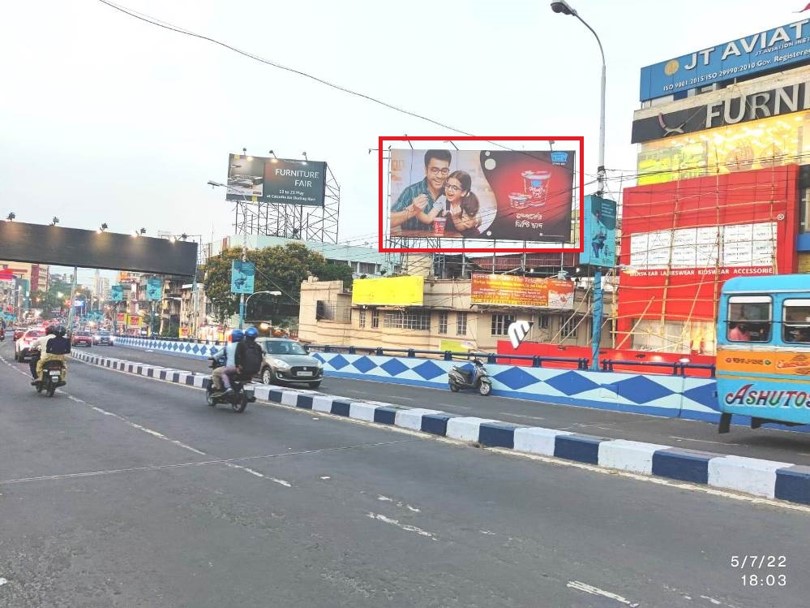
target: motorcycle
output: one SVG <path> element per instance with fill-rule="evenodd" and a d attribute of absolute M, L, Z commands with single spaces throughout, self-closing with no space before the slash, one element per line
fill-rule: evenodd
<path fill-rule="evenodd" d="M 222 391 L 214 390 L 213 379 L 209 378 L 206 387 L 206 400 L 208 405 L 212 407 L 223 403 L 230 404 L 233 410 L 238 413 L 243 413 L 248 404 L 257 401 L 252 386 L 247 388 L 246 384 L 250 383 L 250 379 L 246 379 L 238 376 L 231 379 L 231 383 L 232 393 L 226 394 Z M 209 358 L 211 362 L 210 367 L 215 369 L 223 365 L 221 359 Z"/>
<path fill-rule="evenodd" d="M 45 391 L 48 397 L 53 397 L 57 388 L 66 385 L 66 381 L 62 381 L 62 374 L 65 368 L 63 362 L 56 360 L 49 360 L 44 363 L 42 375 L 35 386 L 38 393 Z"/>
<path fill-rule="evenodd" d="M 4 328 L 0 328 L 0 341 L 4 341 L 5 339 L 5 330 Z"/>
<path fill-rule="evenodd" d="M 476 358 L 472 361 L 474 369 L 467 371 L 458 366 L 453 366 L 448 373 L 448 383 L 451 391 L 456 392 L 462 389 L 471 389 L 478 390 L 480 394 L 486 396 L 490 394 L 492 389 L 492 381 L 482 361 Z"/>

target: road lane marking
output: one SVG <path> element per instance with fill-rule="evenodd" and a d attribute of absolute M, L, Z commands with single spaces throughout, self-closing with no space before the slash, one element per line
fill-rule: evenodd
<path fill-rule="evenodd" d="M 417 533 L 418 535 L 430 538 L 435 541 L 439 539 L 434 534 L 412 525 L 408 524 L 403 524 L 396 520 L 379 514 L 368 512 L 367 517 L 392 525 L 406 531 Z"/>
<path fill-rule="evenodd" d="M 263 459 L 280 458 L 292 456 L 326 453 L 351 449 L 385 446 L 403 443 L 407 441 L 393 441 L 391 442 L 378 442 L 370 444 L 361 444 L 346 446 L 270 454 L 256 456 L 240 457 L 202 461 L 198 461 L 161 465 L 148 465 L 137 467 L 50 475 L 2 480 L 0 478 L 0 486 L 41 481 L 49 481 L 88 477 L 92 477 L 134 472 L 160 471 L 167 469 L 226 464 L 226 466 L 238 462 Z M 285 481 L 272 479 L 278 483 Z M 258 474 L 254 470 L 252 474 Z"/>
<path fill-rule="evenodd" d="M 700 597 L 707 600 L 713 604 L 716 605 L 722 605 L 722 602 L 708 596 L 702 595 Z"/>
<path fill-rule="evenodd" d="M 159 439 L 167 441 L 183 449 L 190 451 L 199 455 L 207 455 L 206 453 L 181 442 L 166 436 L 159 432 L 135 423 L 120 415 L 103 409 L 88 403 L 83 400 L 68 394 L 68 399 L 80 404 L 85 405 L 96 411 L 108 416 L 111 416 L 123 422 L 129 426 Z"/>
<path fill-rule="evenodd" d="M 276 483 L 285 487 L 292 487 L 292 484 L 284 480 L 279 479 L 270 477 L 270 480 L 275 483 Z"/>
<path fill-rule="evenodd" d="M 594 586 L 578 581 L 571 581 L 567 583 L 567 587 L 588 593 L 592 595 L 599 596 L 611 599 L 628 606 L 635 608 L 639 606 L 639 603 L 634 603 L 616 594 L 602 590 Z"/>
<path fill-rule="evenodd" d="M 393 502 L 393 499 L 380 495 L 379 497 L 378 495 L 378 500 L 381 501 L 389 502 Z"/>
<path fill-rule="evenodd" d="M 9 582 L 7 579 L 0 577 L 0 586 L 2 586 L 8 583 Z"/>

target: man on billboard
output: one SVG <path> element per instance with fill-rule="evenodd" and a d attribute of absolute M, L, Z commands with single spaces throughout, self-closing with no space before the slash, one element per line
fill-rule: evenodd
<path fill-rule="evenodd" d="M 445 182 L 450 174 L 450 167 L 452 156 L 449 150 L 428 150 L 425 154 L 425 178 L 405 188 L 391 209 L 391 228 L 401 227 L 402 230 L 431 231 L 434 219 L 443 211 Z"/>

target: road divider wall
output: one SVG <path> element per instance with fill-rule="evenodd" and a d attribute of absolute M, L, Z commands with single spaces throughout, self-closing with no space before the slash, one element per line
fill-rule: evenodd
<path fill-rule="evenodd" d="M 456 415 L 425 407 L 410 408 L 376 401 L 356 400 L 314 391 L 257 384 L 254 389 L 256 399 L 294 408 L 310 410 L 372 423 L 395 426 L 413 431 L 469 442 L 486 447 L 494 447 L 589 464 L 596 466 L 710 486 L 768 498 L 772 498 L 810 505 L 810 467 L 780 462 L 675 448 L 664 445 L 606 438 L 538 427 L 531 427 L 489 419 Z M 90 364 L 183 385 L 206 388 L 211 379 L 209 375 L 127 361 L 74 351 L 73 358 Z"/>
<path fill-rule="evenodd" d="M 670 417 L 676 417 L 719 422 L 719 409 L 716 402 L 716 385 L 714 379 L 628 373 L 556 369 L 494 364 L 486 364 L 493 381 L 493 394 L 564 405 L 571 405 Z M 311 353 L 322 362 L 326 376 L 361 379 L 447 389 L 447 373 L 452 366 L 466 363 L 432 359 L 318 352 Z M 132 338 L 118 338 L 116 344 L 120 346 L 147 349 L 166 354 L 205 359 L 218 351 L 222 346 L 189 342 Z"/>

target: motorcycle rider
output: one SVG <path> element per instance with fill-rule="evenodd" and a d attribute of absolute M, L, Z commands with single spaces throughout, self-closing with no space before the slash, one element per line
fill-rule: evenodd
<path fill-rule="evenodd" d="M 259 334 L 258 330 L 254 327 L 250 327 L 245 331 L 244 340 L 237 345 L 235 356 L 236 371 L 240 377 L 248 381 L 260 371 L 265 353 L 260 345 L 255 342 Z M 223 380 L 228 378 L 224 375 Z"/>
<path fill-rule="evenodd" d="M 66 356 L 71 350 L 70 340 L 65 337 L 66 333 L 66 329 L 60 325 L 55 326 L 51 325 L 46 331 L 46 335 L 37 339 L 32 348 L 37 356 L 32 358 L 31 365 L 31 369 L 34 380 L 31 384 L 35 385 L 40 381 L 45 363 L 49 361 L 58 361 L 62 362 L 62 367 L 60 377 L 60 382 L 64 384 L 67 369 L 66 362 Z"/>
<path fill-rule="evenodd" d="M 226 346 L 222 354 L 218 353 L 216 359 L 221 361 L 221 357 L 224 355 L 224 360 L 221 366 L 213 370 L 212 377 L 213 389 L 217 392 L 225 390 L 224 395 L 230 388 L 230 376 L 237 373 L 235 359 L 235 355 L 237 347 L 244 337 L 244 332 L 240 329 L 234 329 L 231 334 L 230 341 Z M 224 379 L 227 377 L 227 385 Z"/>

